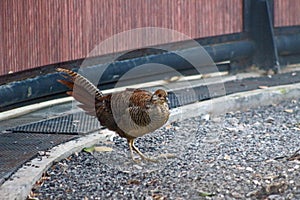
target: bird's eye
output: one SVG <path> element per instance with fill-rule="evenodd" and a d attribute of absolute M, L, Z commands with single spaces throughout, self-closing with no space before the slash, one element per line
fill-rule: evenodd
<path fill-rule="evenodd" d="M 158 94 L 158 97 L 162 97 L 162 95 L 160 94 Z"/>

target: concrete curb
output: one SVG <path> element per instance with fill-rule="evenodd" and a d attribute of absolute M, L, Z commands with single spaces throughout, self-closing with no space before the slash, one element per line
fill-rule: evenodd
<path fill-rule="evenodd" d="M 201 115 L 206 115 L 208 114 L 213 116 L 232 111 L 249 109 L 250 108 L 277 103 L 285 99 L 300 98 L 300 83 L 295 84 L 273 87 L 238 93 L 214 99 L 208 101 L 200 102 L 180 107 L 181 108 L 172 109 L 172 113 L 168 122 L 179 121 L 189 118 Z M 47 157 L 33 159 L 25 166 L 21 168 L 8 180 L 0 186 L 1 199 L 14 199 L 18 200 L 25 199 L 30 192 L 32 187 L 35 183 L 50 166 L 55 162 L 65 158 L 76 152 L 81 151 L 83 147 L 91 146 L 101 141 L 107 140 L 113 133 L 104 129 L 100 134 L 95 133 L 57 146 L 52 149 Z"/>
<path fill-rule="evenodd" d="M 35 111 L 39 110 L 43 108 L 49 107 L 53 105 L 57 105 L 67 103 L 73 100 L 73 97 L 67 97 L 63 98 L 52 100 L 47 101 L 39 103 L 33 105 L 25 106 L 7 111 L 1 112 L 0 119 L 0 121 L 9 119 L 21 116 Z"/>
<path fill-rule="evenodd" d="M 298 84 L 293 84 L 273 87 L 237 93 L 213 99 L 184 106 L 178 108 L 172 109 L 172 114 L 169 120 L 170 122 L 175 121 L 182 121 L 182 120 L 197 116 L 205 115 L 210 114 L 208 115 L 214 116 L 238 110 L 242 111 L 250 108 L 267 105 L 279 103 L 285 99 L 300 98 L 300 83 L 296 83 Z"/>

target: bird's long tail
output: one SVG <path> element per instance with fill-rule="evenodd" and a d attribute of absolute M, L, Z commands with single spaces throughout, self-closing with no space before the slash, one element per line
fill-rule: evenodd
<path fill-rule="evenodd" d="M 103 95 L 99 89 L 92 83 L 87 79 L 81 75 L 77 73 L 70 70 L 61 68 L 60 68 L 55 69 L 59 72 L 62 72 L 68 74 L 68 76 L 62 76 L 67 79 L 65 80 L 56 80 L 60 83 L 68 87 L 72 91 L 68 91 L 67 94 L 74 97 L 74 99 L 75 99 L 81 103 L 79 106 L 81 108 L 85 111 L 90 115 L 96 116 L 95 107 L 95 102 L 97 99 L 101 99 Z"/>

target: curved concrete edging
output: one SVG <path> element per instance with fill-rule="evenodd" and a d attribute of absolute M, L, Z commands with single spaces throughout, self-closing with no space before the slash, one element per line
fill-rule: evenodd
<path fill-rule="evenodd" d="M 180 107 L 181 108 L 172 109 L 172 113 L 168 122 L 179 121 L 204 114 L 217 115 L 222 114 L 230 111 L 243 110 L 254 107 L 276 103 L 277 103 L 285 99 L 300 98 L 300 83 L 295 84 L 273 87 L 238 93 L 222 97 L 217 98 L 207 101 L 200 102 Z M 35 183 L 50 166 L 55 162 L 65 158 L 76 152 L 81 151 L 83 147 L 91 146 L 101 141 L 107 140 L 113 133 L 103 129 L 101 134 L 94 133 L 75 140 L 70 141 L 59 145 L 50 150 L 49 156 L 46 156 L 41 159 L 37 158 L 29 161 L 30 166 L 24 166 L 14 173 L 11 178 L 2 184 L 0 188 L 1 199 L 14 199 L 18 200 L 25 199 L 30 192 L 32 187 Z"/>
<path fill-rule="evenodd" d="M 86 136 L 61 144 L 52 148 L 46 156 L 35 158 L 28 162 L 21 168 L 14 173 L 11 178 L 3 183 L 0 187 L 0 200 L 7 200 L 22 200 L 26 199 L 31 190 L 32 186 L 39 180 L 44 172 L 55 162 L 57 162 L 67 157 L 76 152 L 81 151 L 84 147 L 88 147 L 93 145 L 101 141 L 108 140 L 106 139 L 115 133 L 107 130 L 102 130 L 99 132 L 103 134 L 96 133 L 90 134 Z"/>
<path fill-rule="evenodd" d="M 193 117 L 208 114 L 214 116 L 229 112 L 240 110 L 241 111 L 251 108 L 261 106 L 273 104 L 278 103 L 285 99 L 300 98 L 300 82 L 295 84 L 285 85 L 281 86 L 271 87 L 264 89 L 259 89 L 245 92 L 237 93 L 213 99 L 184 106 L 178 108 L 172 109 L 173 115 L 170 116 L 170 121 L 179 121 Z"/>
<path fill-rule="evenodd" d="M 73 100 L 73 97 L 66 97 L 64 98 L 56 99 L 34 104 L 33 105 L 25 106 L 18 108 L 13 109 L 8 111 L 1 112 L 0 119 L 0 121 L 9 119 L 21 116 L 35 111 L 39 110 L 43 108 L 49 107 L 53 105 L 64 104 L 62 103 L 67 103 Z"/>

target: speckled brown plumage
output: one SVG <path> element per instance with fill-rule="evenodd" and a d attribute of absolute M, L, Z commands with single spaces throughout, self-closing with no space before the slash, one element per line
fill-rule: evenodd
<path fill-rule="evenodd" d="M 169 117 L 169 108 L 167 102 L 167 92 L 161 89 L 157 90 L 153 94 L 148 91 L 140 89 L 127 89 L 121 92 L 117 92 L 112 94 L 103 95 L 98 89 L 98 88 L 85 78 L 77 73 L 66 69 L 58 68 L 57 71 L 68 74 L 68 76 L 63 76 L 68 80 L 58 80 L 61 84 L 65 85 L 71 90 L 66 93 L 72 96 L 82 104 L 78 105 L 87 113 L 94 116 L 99 120 L 100 124 L 115 132 L 120 136 L 127 139 L 132 157 L 133 159 L 133 150 L 139 154 L 144 159 L 153 161 L 153 159 L 148 158 L 142 154 L 134 144 L 134 139 L 154 131 L 164 125 L 167 121 Z"/>

